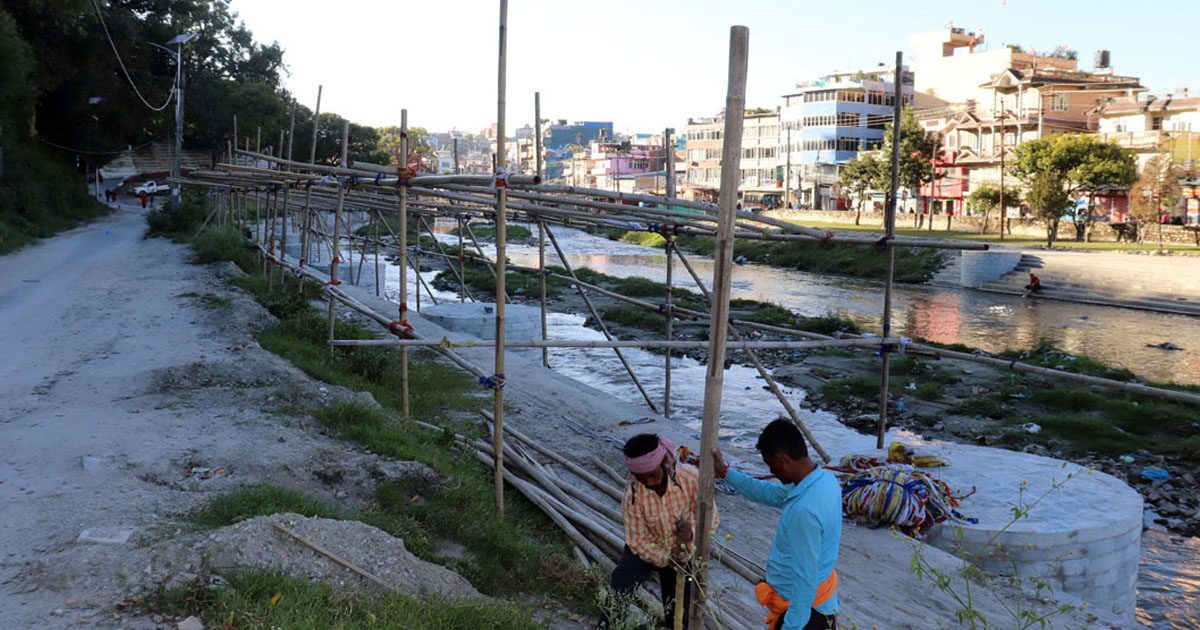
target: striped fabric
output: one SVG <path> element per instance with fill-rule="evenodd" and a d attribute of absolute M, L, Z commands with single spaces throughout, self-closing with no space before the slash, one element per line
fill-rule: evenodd
<path fill-rule="evenodd" d="M 693 523 L 697 506 L 699 475 L 697 468 L 686 464 L 677 464 L 673 480 L 668 481 L 667 491 L 662 497 L 636 480 L 627 485 L 622 503 L 622 514 L 627 545 L 638 556 L 656 567 L 665 567 L 669 564 L 674 534 L 674 522 L 681 517 Z M 719 522 L 719 516 L 714 503 L 712 528 L 714 532 Z"/>

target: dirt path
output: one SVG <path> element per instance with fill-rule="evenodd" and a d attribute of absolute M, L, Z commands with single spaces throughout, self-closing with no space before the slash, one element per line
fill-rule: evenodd
<path fill-rule="evenodd" d="M 282 405 L 311 406 L 349 393 L 314 382 L 252 341 L 252 330 L 274 319 L 247 296 L 229 289 L 212 268 L 186 264 L 187 249 L 161 239 L 144 239 L 143 211 L 125 205 L 113 215 L 0 259 L 0 496 L 0 628 L 62 627 L 79 622 L 130 627 L 114 605 L 122 596 L 182 567 L 144 565 L 128 575 L 122 561 L 140 544 L 178 534 L 179 517 L 211 497 L 212 491 L 264 481 L 309 492 L 349 507 L 360 498 L 353 484 L 330 488 L 315 480 L 312 470 L 329 466 L 355 467 L 364 456 L 314 431 L 297 431 L 312 421 L 279 413 Z M 128 544 L 97 544 L 78 541 L 82 531 L 132 537 Z M 225 466 L 229 474 L 209 479 L 187 474 L 189 466 Z M 95 573 L 81 569 L 85 557 L 101 569 Z"/>

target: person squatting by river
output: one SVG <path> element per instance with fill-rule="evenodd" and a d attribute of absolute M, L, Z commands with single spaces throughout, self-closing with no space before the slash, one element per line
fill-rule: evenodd
<path fill-rule="evenodd" d="M 713 453 L 716 477 L 722 478 L 741 495 L 751 501 L 782 508 L 767 562 L 765 578 L 755 588 L 757 599 L 769 610 L 765 623 L 772 630 L 834 630 L 840 606 L 836 591 L 838 580 L 836 569 L 842 524 L 842 496 L 840 484 L 831 472 L 819 467 L 809 458 L 807 448 L 800 430 L 788 420 L 778 419 L 768 425 L 759 436 L 756 447 L 770 471 L 781 483 L 758 480 L 726 465 L 719 450 Z"/>
<path fill-rule="evenodd" d="M 691 598 L 690 579 L 679 574 L 692 554 L 692 545 L 695 534 L 693 521 L 698 499 L 699 473 L 695 467 L 675 461 L 675 444 L 654 434 L 640 434 L 628 439 L 623 448 L 625 463 L 630 474 L 622 503 L 622 515 L 626 544 L 611 577 L 611 587 L 617 598 L 614 606 L 608 606 L 614 616 L 622 617 L 636 590 L 655 572 L 659 577 L 665 620 L 669 624 L 674 617 L 677 578 L 687 582 L 683 597 L 685 610 Z M 718 525 L 719 517 L 714 505 L 711 535 Z M 601 627 L 608 627 L 607 613 L 601 621 Z"/>

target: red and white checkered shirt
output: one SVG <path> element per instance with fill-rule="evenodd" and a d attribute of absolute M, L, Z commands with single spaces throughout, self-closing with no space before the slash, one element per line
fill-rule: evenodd
<path fill-rule="evenodd" d="M 636 480 L 627 485 L 622 503 L 622 514 L 627 545 L 636 555 L 654 566 L 663 567 L 668 565 L 674 540 L 674 522 L 681 517 L 690 522 L 694 522 L 698 499 L 699 471 L 691 465 L 676 464 L 673 479 L 668 480 L 667 489 L 662 497 Z M 715 530 L 719 522 L 719 515 L 714 503 L 710 534 Z"/>

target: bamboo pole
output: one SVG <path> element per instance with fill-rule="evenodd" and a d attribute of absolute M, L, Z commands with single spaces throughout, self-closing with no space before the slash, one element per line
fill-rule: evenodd
<path fill-rule="evenodd" d="M 288 230 L 288 224 L 291 219 L 290 198 L 290 187 L 287 181 L 283 182 L 284 198 L 283 223 L 281 234 L 280 247 L 280 257 L 284 256 L 286 253 Z M 292 154 L 295 120 L 296 102 L 293 98 L 290 109 L 289 126 L 287 134 L 287 154 L 289 160 Z M 280 279 L 281 287 L 285 279 L 283 267 L 280 267 Z M 281 129 L 280 140 L 280 151 L 283 152 L 283 133 Z"/>
<path fill-rule="evenodd" d="M 674 235 L 669 233 L 666 236 L 665 251 L 666 255 L 665 310 L 666 319 L 665 326 L 665 339 L 670 342 L 673 338 L 673 323 L 674 319 L 673 306 L 673 251 L 675 247 Z M 671 393 L 672 351 L 668 348 L 665 353 L 664 366 L 664 381 L 663 414 L 668 420 L 671 416 Z"/>
<path fill-rule="evenodd" d="M 894 234 L 899 171 L 899 155 L 901 138 L 902 74 L 902 52 L 897 51 L 895 56 L 894 101 L 892 127 L 891 175 L 890 192 L 886 210 L 884 243 L 887 248 L 887 262 L 883 311 L 881 327 L 883 337 L 889 337 L 891 330 L 892 298 L 895 264 L 895 248 L 891 241 Z M 887 424 L 890 357 L 890 347 L 885 344 L 880 346 L 881 368 L 876 448 L 883 450 Z"/>
<path fill-rule="evenodd" d="M 534 127 L 535 139 L 535 151 L 536 155 L 535 176 L 541 180 L 543 176 L 542 134 L 541 131 L 540 105 L 540 92 L 535 92 L 534 106 L 535 112 L 535 123 Z"/>
<path fill-rule="evenodd" d="M 506 205 L 507 182 L 498 177 L 496 184 L 496 262 L 497 270 L 495 300 L 495 367 L 492 378 L 495 383 L 493 390 L 493 412 L 495 427 L 493 434 L 493 444 L 495 451 L 494 481 L 496 512 L 500 519 L 504 514 L 503 485 L 504 401 L 505 357 L 504 353 L 505 333 L 505 309 L 507 298 L 505 285 L 506 275 L 505 243 L 506 237 Z M 506 161 L 505 120 L 507 24 L 508 0 L 500 0 L 499 15 L 498 83 L 497 114 L 497 135 L 498 141 L 496 170 L 498 174 L 505 168 Z"/>
<path fill-rule="evenodd" d="M 380 296 L 381 287 L 380 272 L 380 232 L 379 223 L 383 222 L 382 214 L 377 211 L 374 215 L 374 230 L 373 234 L 374 240 L 374 269 L 375 291 L 376 298 Z"/>
<path fill-rule="evenodd" d="M 547 293 L 545 258 L 545 222 L 538 216 L 538 265 L 541 335 L 543 341 L 548 340 Z M 549 355 L 549 349 L 545 347 L 542 351 L 542 362 L 544 367 L 550 368 Z"/>
<path fill-rule="evenodd" d="M 330 286 L 336 286 L 340 283 L 339 274 L 341 231 L 341 222 L 345 193 L 344 188 L 339 186 L 338 202 L 334 219 L 334 234 L 330 266 Z M 337 301 L 330 295 L 328 309 L 328 338 L 331 343 L 334 339 L 336 308 Z M 341 150 L 341 162 L 345 163 L 348 152 L 349 121 L 345 121 L 343 128 Z"/>
<path fill-rule="evenodd" d="M 597 310 L 591 300 L 558 242 L 552 231 L 546 225 L 545 232 L 570 278 L 574 282 L 579 293 L 606 339 L 610 341 L 613 340 L 613 336 Z M 620 349 L 614 347 L 615 353 L 648 405 L 654 411 L 658 413 L 658 409 L 638 378 L 632 367 Z"/>
<path fill-rule="evenodd" d="M 707 603 L 708 573 L 708 557 L 711 546 L 710 527 L 712 521 L 714 489 L 713 451 L 717 448 L 722 393 L 732 267 L 733 233 L 737 200 L 745 102 L 749 31 L 745 26 L 732 26 L 730 32 L 729 69 L 724 125 L 721 185 L 719 195 L 720 215 L 716 246 L 708 357 L 706 375 L 699 466 L 700 478 L 695 525 L 696 537 L 695 566 L 696 588 L 689 613 L 690 627 L 701 628 Z"/>
<path fill-rule="evenodd" d="M 400 325 L 404 327 L 408 326 L 407 316 L 408 312 L 407 301 L 408 297 L 407 280 L 408 266 L 407 245 L 408 223 L 408 186 L 401 186 L 399 193 L 399 300 L 398 312 Z M 403 416 L 410 417 L 410 399 L 409 354 L 407 349 L 401 348 L 401 394 Z M 407 109 L 401 109 L 401 150 L 400 154 L 401 168 L 408 169 L 408 136 Z"/>
<path fill-rule="evenodd" d="M 458 243 L 458 275 L 460 282 L 460 303 L 465 301 L 467 290 L 465 279 L 465 266 L 464 233 L 465 229 L 463 220 L 461 215 L 456 216 Z"/>
<path fill-rule="evenodd" d="M 628 348 L 684 350 L 709 348 L 709 342 L 698 340 L 633 340 L 523 339 L 506 341 L 506 347 L 515 348 Z M 728 349 L 751 351 L 758 349 L 811 350 L 833 348 L 875 348 L 880 342 L 901 343 L 901 338 L 857 338 L 808 341 L 727 341 Z M 336 339 L 328 343 L 338 346 L 361 347 L 398 347 L 495 348 L 495 342 L 491 340 L 442 338 L 402 339 Z"/>
<path fill-rule="evenodd" d="M 311 236 L 310 231 L 312 227 L 311 185 L 306 188 L 304 215 L 302 224 L 301 249 L 298 257 L 300 270 L 304 268 L 311 254 Z M 323 86 L 319 85 L 313 120 L 313 133 L 310 146 L 309 165 L 315 164 L 317 140 L 319 135 L 320 115 L 320 109 Z M 304 284 L 304 273 L 299 273 L 297 280 L 297 290 L 302 293 Z"/>
<path fill-rule="evenodd" d="M 427 233 L 430 237 L 438 251 L 438 255 L 447 260 L 447 267 L 456 275 L 459 285 L 460 302 L 465 302 L 465 297 L 470 294 L 466 287 L 465 277 L 462 269 L 461 258 L 458 269 L 453 264 L 454 257 L 449 255 L 439 241 L 437 240 L 436 235 L 432 228 L 422 215 L 418 219 L 419 224 Z M 473 294 L 470 298 L 475 301 Z M 433 299 L 432 293 L 430 292 L 431 299 Z M 460 233 L 460 243 L 462 238 Z"/>

